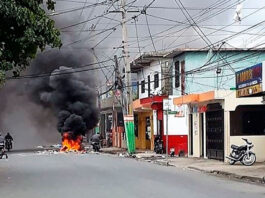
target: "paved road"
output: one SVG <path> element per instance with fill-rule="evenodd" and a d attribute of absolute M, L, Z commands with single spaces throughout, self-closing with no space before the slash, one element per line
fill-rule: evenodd
<path fill-rule="evenodd" d="M 144 162 L 140 162 L 133 159 L 120 158 L 113 156 L 90 154 L 81 155 L 73 154 L 39 155 L 32 153 L 21 153 L 10 155 L 9 160 L 0 160 L 0 197 L 9 198 L 110 198 L 171 198 L 175 197 L 192 198 L 253 198 L 265 198 L 265 187 L 232 181 L 208 175 L 193 171 L 177 169 L 172 167 L 166 167 Z"/>

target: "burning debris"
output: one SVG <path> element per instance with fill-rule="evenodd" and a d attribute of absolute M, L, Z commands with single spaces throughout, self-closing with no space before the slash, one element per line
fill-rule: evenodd
<path fill-rule="evenodd" d="M 95 90 L 88 86 L 86 79 L 78 73 L 76 73 L 74 69 L 67 67 L 61 66 L 60 68 L 55 70 L 52 72 L 48 82 L 44 81 L 39 81 L 43 83 L 43 84 L 36 86 L 42 89 L 36 90 L 35 91 L 39 96 L 40 101 L 43 106 L 51 108 L 57 116 L 58 120 L 57 129 L 61 133 L 62 137 L 62 146 L 61 151 L 83 151 L 82 142 L 83 137 L 88 131 L 96 126 L 98 122 L 99 117 L 99 113 L 96 104 L 96 95 Z"/>
<path fill-rule="evenodd" d="M 76 137 L 71 137 L 71 133 L 65 132 L 62 137 L 62 146 L 60 150 L 61 152 L 78 151 L 83 151 L 84 149 L 82 145 L 82 139 L 83 139 L 81 135 L 79 135 Z"/>

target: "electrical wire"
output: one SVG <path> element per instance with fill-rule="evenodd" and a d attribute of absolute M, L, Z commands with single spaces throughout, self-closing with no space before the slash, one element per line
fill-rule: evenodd
<path fill-rule="evenodd" d="M 106 4 L 108 2 L 107 0 L 99 3 L 91 4 L 89 5 L 76 8 L 74 8 L 62 11 L 56 12 L 48 13 L 48 16 L 55 16 L 64 14 L 73 12 L 86 9 L 89 8 L 98 6 Z"/>

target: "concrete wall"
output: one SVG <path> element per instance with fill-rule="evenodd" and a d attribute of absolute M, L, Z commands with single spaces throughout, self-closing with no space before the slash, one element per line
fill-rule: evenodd
<path fill-rule="evenodd" d="M 193 152 L 192 156 L 195 157 L 200 157 L 200 124 L 199 115 L 198 113 L 194 113 L 192 114 L 193 118 L 193 131 L 189 131 L 193 133 Z"/>
<path fill-rule="evenodd" d="M 196 113 L 192 113 L 193 119 L 193 155 L 190 155 L 190 151 L 191 147 L 190 146 L 190 142 L 189 145 L 189 156 L 192 157 L 205 157 L 206 153 L 206 130 L 205 117 L 205 113 Z M 203 118 L 204 122 L 203 124 L 200 116 L 203 115 L 204 119 Z M 204 141 L 202 141 L 202 133 L 204 133 Z M 204 143 L 204 152 L 202 149 L 202 143 Z M 204 127 L 204 130 L 202 130 L 202 127 Z M 201 155 L 204 153 L 204 156 Z M 189 134 L 192 132 L 190 131 L 188 132 L 190 132 Z M 190 134 L 189 137 L 190 138 L 191 138 Z"/>
<path fill-rule="evenodd" d="M 241 138 L 246 138 L 251 141 L 252 141 L 254 145 L 253 152 L 255 152 L 257 157 L 257 162 L 261 162 L 265 161 L 265 136 L 259 135 L 261 136 L 230 136 L 230 112 L 235 110 L 238 105 L 262 105 L 261 97 L 243 98 L 236 98 L 235 91 L 218 91 L 218 94 L 216 91 L 215 96 L 216 100 L 209 102 L 200 103 L 199 105 L 206 105 L 212 103 L 219 102 L 224 109 L 224 152 L 225 156 L 229 155 L 231 151 L 231 144 L 240 145 L 238 146 L 246 144 Z M 202 152 L 201 147 L 202 142 L 201 139 L 201 133 L 202 133 L 199 113 L 192 113 L 193 117 L 193 153 L 192 157 L 200 157 Z M 206 128 L 205 124 L 206 118 L 204 120 L 204 144 L 206 143 Z M 204 154 L 206 154 L 206 146 L 204 145 L 204 150 Z M 189 151 L 190 149 L 190 142 L 189 144 Z M 205 118 L 205 112 L 203 117 Z"/>

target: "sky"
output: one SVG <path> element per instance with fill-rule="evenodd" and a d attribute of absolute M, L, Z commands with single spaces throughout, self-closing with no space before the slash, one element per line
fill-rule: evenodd
<path fill-rule="evenodd" d="M 179 48 L 202 48 L 213 44 L 217 48 L 222 40 L 227 41 L 222 47 L 261 47 L 264 41 L 265 23 L 262 23 L 265 17 L 265 5 L 263 1 L 257 0 L 205 0 L 201 1 L 195 0 L 127 0 L 125 7 L 127 11 L 127 20 L 126 24 L 128 35 L 128 48 L 131 61 L 143 53 L 155 51 L 158 52 L 167 52 Z M 115 54 L 119 57 L 120 64 L 124 64 L 124 58 L 122 58 L 122 39 L 121 16 L 120 10 L 121 4 L 121 0 L 56 0 L 56 4 L 55 11 L 49 13 L 56 22 L 56 26 L 61 30 L 62 34 L 63 46 L 60 51 L 73 50 L 88 54 L 93 57 L 94 61 L 102 61 L 112 59 Z M 107 80 L 113 78 L 113 68 L 104 69 L 104 74 L 100 71 L 97 75 L 101 76 L 98 86 L 100 88 L 103 79 Z M 242 21 L 238 22 L 234 22 L 234 17 L 238 3 L 243 5 L 242 14 Z M 113 60 L 102 65 L 114 65 Z M 140 12 L 146 8 L 146 14 Z M 203 38 L 207 38 L 206 42 Z M 189 24 L 194 24 L 193 27 Z"/>

